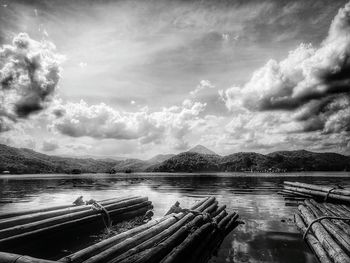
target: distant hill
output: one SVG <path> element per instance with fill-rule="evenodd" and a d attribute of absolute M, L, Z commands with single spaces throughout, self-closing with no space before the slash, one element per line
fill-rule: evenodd
<path fill-rule="evenodd" d="M 112 169 L 111 171 L 112 173 L 121 172 L 142 172 L 148 170 L 146 169 L 151 169 L 153 166 L 163 162 L 170 158 L 174 156 L 174 154 L 166 154 L 164 155 L 160 154 L 155 156 L 148 160 L 133 159 L 129 159 L 118 161 L 117 161 L 115 165 Z"/>
<path fill-rule="evenodd" d="M 244 152 L 236 153 L 222 157 L 217 155 L 212 155 L 197 153 L 187 152 L 179 154 L 157 165 L 147 169 L 147 171 L 160 172 L 195 172 L 210 171 L 221 172 L 244 171 L 271 172 L 306 171 L 350 171 L 350 157 L 334 153 L 316 153 L 303 150 L 298 151 L 293 151 L 275 152 L 265 155 L 252 152 Z"/>
<path fill-rule="evenodd" d="M 196 145 L 196 146 L 187 151 L 187 152 L 192 153 L 206 154 L 211 155 L 217 155 L 216 153 L 209 149 L 201 145 Z"/>
<path fill-rule="evenodd" d="M 181 153 L 157 165 L 152 167 L 152 169 L 148 169 L 148 171 L 157 172 L 188 172 L 211 171 L 215 172 L 220 170 L 219 165 L 220 157 L 215 154 L 204 154 L 193 152 L 187 152 Z"/>
<path fill-rule="evenodd" d="M 111 168 L 115 165 L 116 161 L 112 160 L 96 160 L 91 158 L 87 159 L 74 158 L 51 156 L 43 154 L 24 148 L 15 148 L 0 144 L 0 171 L 8 171 L 12 173 L 81 173 L 98 173 L 109 172 Z"/>
<path fill-rule="evenodd" d="M 141 172 L 148 168 L 148 167 L 152 165 L 153 164 L 146 161 L 138 159 L 127 159 L 125 160 L 117 161 L 113 167 L 112 166 L 111 171 L 112 173 L 125 172 Z"/>
<path fill-rule="evenodd" d="M 121 160 L 103 159 L 103 160 L 72 158 L 46 155 L 24 148 L 15 148 L 0 144 L 0 172 L 7 171 L 14 174 L 27 173 L 99 173 L 132 172 L 221 172 L 244 171 L 271 172 L 306 171 L 350 171 L 350 157 L 334 153 L 316 153 L 304 150 L 296 151 L 281 151 L 275 152 L 265 155 L 252 152 L 241 152 L 221 157 L 203 146 L 197 146 L 189 151 L 174 155 L 158 155 L 148 160 L 133 159 Z"/>
<path fill-rule="evenodd" d="M 284 151 L 274 152 L 267 155 L 267 157 L 272 158 L 275 167 L 282 167 L 288 170 L 315 171 L 344 171 L 342 170 L 350 171 L 350 157 L 335 153 L 317 153 L 304 150 L 300 150 L 298 151 Z"/>
<path fill-rule="evenodd" d="M 165 161 L 169 159 L 174 156 L 176 155 L 174 154 L 161 154 L 157 155 L 148 160 L 148 162 L 153 164 L 158 163 L 164 162 Z"/>

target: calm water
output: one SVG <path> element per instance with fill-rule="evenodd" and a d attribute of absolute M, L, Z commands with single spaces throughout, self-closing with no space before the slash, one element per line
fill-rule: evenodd
<path fill-rule="evenodd" d="M 204 196 L 211 195 L 216 197 L 221 204 L 226 204 L 229 211 L 237 211 L 245 224 L 238 227 L 225 239 L 217 255 L 212 258 L 211 262 L 306 262 L 310 263 L 317 262 L 302 240 L 300 235 L 293 223 L 293 213 L 297 210 L 295 206 L 282 198 L 277 192 L 282 186 L 284 180 L 307 182 L 318 184 L 341 184 L 350 188 L 350 175 L 346 173 L 317 173 L 291 174 L 279 176 L 275 174 L 250 174 L 226 173 L 224 174 L 148 174 L 114 175 L 97 174 L 93 175 L 46 175 L 0 176 L 0 213 L 55 205 L 70 204 L 76 197 L 83 195 L 85 199 L 93 198 L 97 200 L 127 195 L 137 195 L 148 196 L 154 205 L 155 217 L 161 217 L 176 200 L 180 201 L 182 207 L 189 207 L 197 200 Z M 93 235 L 78 242 L 65 242 L 64 246 L 51 246 L 43 252 L 32 252 L 33 256 L 45 258 L 57 259 L 66 254 L 81 248 L 94 241 L 97 237 Z"/>

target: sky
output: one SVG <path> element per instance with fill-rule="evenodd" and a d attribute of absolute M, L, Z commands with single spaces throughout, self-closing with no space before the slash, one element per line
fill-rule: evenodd
<path fill-rule="evenodd" d="M 50 155 L 118 157 L 147 159 L 157 154 L 176 153 L 185 151 L 199 143 L 222 155 L 250 151 L 265 153 L 281 150 L 293 150 L 304 149 L 317 152 L 335 152 L 350 155 L 350 4 L 341 0 L 261 1 L 217 0 L 185 1 L 181 0 L 69 1 L 32 1 L 0 0 L 0 142 L 10 146 L 30 148 Z"/>

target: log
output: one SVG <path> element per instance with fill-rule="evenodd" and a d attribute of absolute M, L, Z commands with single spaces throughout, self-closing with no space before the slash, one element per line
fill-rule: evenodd
<path fill-rule="evenodd" d="M 205 197 L 207 198 L 204 198 L 195 203 L 190 209 L 193 210 L 195 210 L 205 203 L 205 202 L 209 200 L 210 197 Z"/>
<path fill-rule="evenodd" d="M 344 207 L 337 205 L 329 203 L 330 204 L 326 204 L 330 207 L 336 211 L 337 211 L 337 213 L 344 217 L 350 217 L 350 212 L 345 209 L 344 208 Z"/>
<path fill-rule="evenodd" d="M 46 233 L 50 233 L 55 232 L 56 234 L 60 234 L 57 230 L 70 229 L 77 225 L 87 224 L 95 221 L 102 216 L 98 214 L 94 214 L 89 216 L 80 218 L 73 220 L 57 224 L 27 232 L 21 233 L 17 235 L 8 237 L 0 240 L 0 245 L 11 244 L 20 240 L 34 236 L 39 235 Z M 143 214 L 149 209 L 151 208 L 151 202 L 147 201 L 139 204 L 133 205 L 128 207 L 110 211 L 109 213 L 112 218 L 118 216 L 118 220 L 124 220 L 128 218 Z"/>
<path fill-rule="evenodd" d="M 111 247 L 114 245 L 134 236 L 156 225 L 173 216 L 172 214 L 157 220 L 153 220 L 144 225 L 135 228 L 122 233 L 107 239 L 100 242 L 75 253 L 65 257 L 59 260 L 61 262 L 69 262 L 80 263 L 85 260 L 86 260 Z M 191 207 L 191 210 L 194 210 L 198 208 L 206 202 L 207 202 L 209 198 L 204 198 Z"/>
<path fill-rule="evenodd" d="M 332 188 L 333 190 L 331 192 L 331 193 L 340 195 L 349 196 L 350 196 L 350 190 L 342 189 L 333 189 L 334 187 L 330 186 L 322 186 L 304 183 L 297 182 L 293 182 L 285 181 L 284 183 L 285 185 L 289 185 L 295 187 L 299 187 L 311 190 L 314 190 L 323 192 L 328 193 Z"/>
<path fill-rule="evenodd" d="M 312 198 L 312 195 L 304 193 L 299 193 L 294 191 L 283 189 L 282 192 L 286 194 L 293 195 L 291 196 L 296 196 L 296 195 L 300 197 L 308 198 Z"/>
<path fill-rule="evenodd" d="M 350 259 L 337 243 L 336 243 L 324 228 L 319 222 L 317 222 L 313 224 L 311 228 L 314 234 L 323 246 L 326 251 L 327 251 L 328 255 L 332 258 L 335 263 L 339 263 L 350 262 Z M 306 223 L 309 225 L 315 218 L 309 210 L 308 208 L 301 204 L 298 208 L 302 215 Z"/>
<path fill-rule="evenodd" d="M 73 254 L 64 257 L 57 261 L 62 262 L 69 262 L 80 263 L 85 260 L 95 255 L 104 250 L 109 248 L 115 244 L 120 242 L 141 232 L 148 229 L 153 226 L 158 224 L 163 221 L 172 216 L 170 215 L 159 219 L 152 220 L 145 224 L 134 228 L 119 234 L 95 244 L 88 247 Z"/>
<path fill-rule="evenodd" d="M 185 216 L 185 213 L 176 214 L 176 217 L 173 216 L 162 222 L 132 237 L 128 238 L 122 242 L 117 244 L 90 258 L 83 262 L 87 263 L 106 262 L 112 259 L 131 248 L 147 240 L 160 233 L 172 225 Z M 215 198 L 209 198 L 195 210 L 202 211 L 209 207 L 214 201 L 215 203 Z"/>
<path fill-rule="evenodd" d="M 195 250 L 189 257 L 187 262 L 199 263 L 200 262 L 207 262 L 211 257 L 214 251 L 220 246 L 226 235 L 234 229 L 238 224 L 237 222 L 238 216 L 236 213 L 227 215 L 226 210 L 224 216 L 219 215 L 214 218 L 214 222 L 219 223 L 217 227 L 213 229 L 211 233 L 206 236 L 195 249 Z M 220 224 L 222 220 L 227 223 L 223 224 Z M 230 220 L 225 219 L 226 216 Z"/>
<path fill-rule="evenodd" d="M 226 209 L 226 205 L 221 205 L 223 206 L 218 207 L 216 211 L 214 211 L 211 215 L 212 217 L 216 217 L 218 215 L 223 211 Z"/>
<path fill-rule="evenodd" d="M 346 211 L 350 212 L 350 207 L 346 205 L 343 204 L 341 205 L 343 209 L 344 208 Z"/>
<path fill-rule="evenodd" d="M 157 263 L 161 261 L 173 248 L 177 246 L 187 237 L 188 233 L 190 227 L 184 226 L 171 236 L 155 246 L 153 248 L 147 249 L 147 253 L 140 253 L 126 259 L 119 263 L 140 263 L 144 262 L 151 263 Z M 214 217 L 214 222 L 220 222 L 222 218 L 224 218 L 228 213 L 224 210 Z M 200 219 L 198 216 L 195 220 Z M 192 224 L 198 225 L 196 222 Z"/>
<path fill-rule="evenodd" d="M 210 197 L 206 200 L 196 208 L 193 210 L 203 211 L 214 202 L 215 202 L 215 197 Z"/>
<path fill-rule="evenodd" d="M 285 189 L 299 193 L 303 193 L 310 194 L 317 197 L 326 197 L 327 195 L 327 193 L 319 191 L 307 189 L 295 187 L 285 185 L 284 187 Z M 331 192 L 328 196 L 328 198 L 329 198 L 340 201 L 346 202 L 350 202 L 350 196 L 344 196 L 332 193 Z"/>
<path fill-rule="evenodd" d="M 306 241 L 311 249 L 312 249 L 318 259 L 321 263 L 332 263 L 331 259 L 328 256 L 322 245 L 317 239 L 311 231 L 309 231 L 306 236 Z M 295 214 L 295 222 L 297 226 L 301 231 L 304 234 L 307 228 L 303 220 L 299 214 Z"/>
<path fill-rule="evenodd" d="M 0 239 L 36 230 L 46 228 L 44 227 L 49 227 L 53 225 L 62 223 L 75 220 L 93 215 L 99 216 L 101 212 L 97 210 L 89 210 L 87 211 L 81 211 L 69 214 L 59 216 L 42 220 L 35 222 L 30 223 L 16 226 L 0 230 Z M 119 202 L 115 204 L 111 204 L 104 207 L 108 211 L 112 211 L 127 206 L 131 206 L 143 202 L 147 202 L 148 198 L 138 198 L 130 200 Z"/>
<path fill-rule="evenodd" d="M 0 216 L 0 220 L 7 219 L 11 217 L 16 217 L 31 214 L 37 213 L 46 212 L 63 209 L 80 207 L 73 204 L 69 204 L 67 205 L 63 205 L 57 206 L 47 207 L 36 209 L 27 210 L 23 211 L 12 212 L 6 213 L 2 213 Z M 124 197 L 122 198 L 112 198 L 99 201 L 97 201 L 103 205 L 105 204 L 105 202 L 116 200 L 114 201 L 122 200 L 128 198 L 132 198 L 130 197 Z"/>
<path fill-rule="evenodd" d="M 203 211 L 203 212 L 211 214 L 211 213 L 215 212 L 218 207 L 218 201 L 216 201 L 207 208 Z"/>
<path fill-rule="evenodd" d="M 0 262 L 3 263 L 58 263 L 55 261 L 47 260 L 35 258 L 32 257 L 15 254 L 12 253 L 0 252 Z"/>
<path fill-rule="evenodd" d="M 8 218 L 0 221 L 0 229 L 3 229 L 18 225 L 28 224 L 33 222 L 55 217 L 62 215 L 71 214 L 75 212 L 84 211 L 88 211 L 92 209 L 94 207 L 91 205 L 80 205 L 82 206 L 77 206 L 61 209 L 54 210 L 52 211 L 32 213 L 30 214 L 19 216 L 12 218 Z M 112 201 L 108 201 L 100 202 L 98 203 L 100 204 L 107 207 L 107 205 L 111 205 L 122 202 L 123 201 L 132 200 L 141 197 L 135 197 L 131 198 L 124 198 Z"/>
<path fill-rule="evenodd" d="M 178 246 L 161 261 L 163 263 L 183 262 L 187 262 L 186 260 L 193 250 L 203 238 L 213 230 L 215 226 L 213 223 L 206 223 L 199 228 L 192 234 L 190 235 Z"/>
<path fill-rule="evenodd" d="M 114 263 L 121 262 L 131 256 L 139 253 L 143 251 L 144 250 L 149 248 L 172 235 L 177 232 L 180 228 L 186 224 L 185 228 L 186 226 L 187 231 L 193 227 L 197 225 L 202 223 L 203 219 L 203 215 L 199 215 L 195 217 L 192 213 L 189 213 L 183 218 L 174 224 L 172 226 L 153 237 L 146 241 L 130 249 L 126 252 L 117 257 L 116 257 L 111 260 L 107 262 L 110 263 Z M 195 218 L 194 220 L 192 219 Z"/>
<path fill-rule="evenodd" d="M 320 210 L 323 214 L 323 215 L 330 216 L 342 216 L 337 213 L 336 213 L 332 210 L 327 209 L 324 205 L 323 203 L 318 203 L 312 199 L 309 201 Z M 346 234 L 350 236 L 350 225 L 346 224 L 344 221 L 338 220 L 331 220 L 331 221 L 344 231 Z"/>
<path fill-rule="evenodd" d="M 329 219 L 325 219 L 321 221 L 320 222 L 324 228 L 328 231 L 328 233 L 332 235 L 333 239 L 341 245 L 346 252 L 350 252 L 350 236 L 349 236 L 339 227 L 330 220 Z M 307 206 L 317 218 L 324 216 L 324 214 L 315 206 L 308 200 L 305 200 L 305 203 Z"/>

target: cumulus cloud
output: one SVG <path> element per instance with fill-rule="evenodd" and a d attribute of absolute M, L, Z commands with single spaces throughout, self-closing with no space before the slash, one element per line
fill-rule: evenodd
<path fill-rule="evenodd" d="M 51 43 L 46 41 L 38 42 L 32 39 L 26 33 L 21 33 L 13 39 L 12 45 L 5 45 L 0 48 L 0 131 L 9 130 L 12 122 L 16 122 L 19 118 L 27 118 L 29 115 L 42 110 L 47 106 L 57 86 L 59 79 L 59 65 L 62 57 L 55 52 L 55 46 Z"/>
<path fill-rule="evenodd" d="M 144 108 L 137 112 L 121 112 L 103 103 L 96 105 L 89 105 L 82 100 L 80 103 L 69 103 L 63 104 L 53 110 L 56 112 L 60 112 L 64 110 L 65 114 L 60 116 L 54 120 L 52 125 L 50 125 L 50 129 L 72 137 L 81 137 L 86 136 L 98 139 L 132 140 L 138 139 L 141 144 L 154 143 L 160 143 L 164 138 L 168 137 L 174 148 L 187 147 L 184 136 L 189 132 L 193 122 L 204 109 L 206 105 L 202 103 L 189 100 L 185 100 L 181 106 L 174 106 L 162 109 L 161 111 L 149 112 L 148 108 Z"/>
<path fill-rule="evenodd" d="M 198 94 L 201 90 L 208 89 L 212 89 L 216 87 L 208 80 L 201 80 L 200 82 L 194 90 L 190 92 L 190 95 L 194 96 Z"/>
<path fill-rule="evenodd" d="M 350 131 L 349 113 L 350 95 L 350 2 L 340 9 L 331 24 L 328 35 L 317 49 L 310 44 L 302 44 L 288 55 L 286 59 L 279 62 L 272 60 L 268 61 L 266 65 L 254 72 L 251 79 L 242 87 L 234 87 L 220 93 L 228 108 L 233 111 L 240 111 L 244 108 L 254 112 L 277 111 L 283 111 L 292 112 L 293 121 L 298 121 L 303 126 L 302 131 L 322 131 L 326 133 Z"/>

